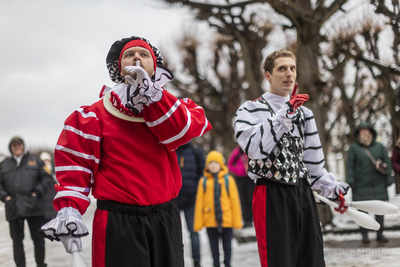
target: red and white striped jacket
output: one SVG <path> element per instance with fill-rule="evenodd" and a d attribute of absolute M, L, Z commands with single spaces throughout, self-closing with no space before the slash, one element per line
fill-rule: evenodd
<path fill-rule="evenodd" d="M 193 138 L 202 135 L 213 128 L 206 118 L 202 108 L 189 99 L 179 100 L 164 89 L 162 100 L 143 108 L 143 121 L 128 121 L 114 116 L 106 110 L 102 99 L 90 106 L 84 106 L 78 109 L 69 116 L 65 122 L 64 127 L 56 145 L 55 154 L 56 175 L 59 183 L 56 187 L 57 194 L 53 202 L 55 209 L 59 210 L 65 207 L 77 208 L 82 215 L 90 204 L 88 196 L 91 190 L 95 199 L 117 201 L 123 203 L 143 206 L 160 204 L 169 201 L 178 195 L 182 182 L 179 168 L 174 150 L 179 146 L 188 142 Z"/>

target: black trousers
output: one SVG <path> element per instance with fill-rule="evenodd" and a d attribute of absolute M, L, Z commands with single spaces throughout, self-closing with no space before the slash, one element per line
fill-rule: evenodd
<path fill-rule="evenodd" d="M 212 254 L 214 267 L 220 267 L 220 261 L 219 244 L 219 240 L 222 240 L 222 244 L 224 252 L 224 266 L 226 267 L 230 267 L 231 265 L 231 256 L 232 246 L 231 246 L 233 235 L 233 229 L 231 228 L 222 228 L 222 233 L 218 232 L 217 228 L 207 228 L 207 232 L 209 239 L 210 246 Z"/>
<path fill-rule="evenodd" d="M 43 236 L 39 232 L 40 227 L 44 224 L 44 216 L 36 216 L 34 217 L 22 217 L 18 219 L 9 222 L 10 235 L 12 239 L 13 243 L 13 247 L 14 259 L 17 267 L 25 267 L 26 265 L 25 255 L 23 242 L 24 236 L 24 221 L 27 220 L 30 231 L 31 238 L 34 244 L 34 249 L 35 259 L 38 267 L 46 266 L 44 262 L 45 254 L 45 242 Z"/>
<path fill-rule="evenodd" d="M 241 206 L 242 214 L 243 221 L 246 223 L 252 223 L 253 219 L 252 202 L 253 195 L 255 187 L 255 185 L 254 180 L 253 180 L 247 176 L 243 176 L 245 177 L 236 177 L 235 179 L 237 186 L 239 194 Z"/>
<path fill-rule="evenodd" d="M 299 179 L 299 186 L 288 185 L 264 179 L 258 179 L 253 199 L 253 206 L 254 222 L 261 266 L 266 267 L 325 267 L 324 259 L 323 242 L 321 230 L 321 225 L 314 197 L 310 185 L 303 179 Z"/>
<path fill-rule="evenodd" d="M 174 201 L 152 206 L 139 206 L 110 201 L 97 200 L 97 209 L 93 225 L 92 262 L 92 266 L 121 267 L 184 267 L 182 233 L 182 229 L 179 210 L 174 203 Z"/>

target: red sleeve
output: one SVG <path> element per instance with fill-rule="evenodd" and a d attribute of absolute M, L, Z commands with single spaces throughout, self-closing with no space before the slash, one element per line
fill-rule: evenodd
<path fill-rule="evenodd" d="M 55 186 L 57 193 L 53 202 L 55 209 L 59 210 L 65 207 L 73 207 L 79 210 L 82 215 L 85 212 L 90 203 L 88 196 L 93 182 L 93 177 L 97 171 L 100 160 L 100 145 L 101 139 L 99 126 L 97 116 L 89 107 L 82 107 L 70 115 L 65 122 L 63 129 L 57 143 L 55 150 L 55 166 L 56 176 L 59 184 Z"/>
<path fill-rule="evenodd" d="M 178 99 L 167 91 L 164 90 L 162 100 L 144 107 L 143 113 L 143 117 L 151 131 L 157 136 L 161 143 L 165 145 L 169 151 L 175 150 L 179 146 L 188 143 L 192 138 L 200 136 L 213 128 L 206 118 L 203 108 L 194 103 L 194 101 L 190 99 Z"/>

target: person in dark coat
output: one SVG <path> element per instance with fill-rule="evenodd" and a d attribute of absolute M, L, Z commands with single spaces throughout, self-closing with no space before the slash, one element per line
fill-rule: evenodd
<path fill-rule="evenodd" d="M 40 158 L 25 151 L 24 142 L 22 138 L 18 137 L 13 137 L 9 144 L 9 149 L 12 156 L 5 159 L 0 163 L 0 200 L 5 203 L 6 220 L 9 222 L 10 234 L 13 241 L 13 246 L 14 260 L 17 267 L 25 267 L 26 265 L 23 243 L 24 235 L 24 221 L 27 220 L 35 249 L 35 259 L 38 267 L 43 267 L 48 265 L 44 263 L 45 255 L 45 243 L 44 239 L 38 231 L 44 222 L 44 211 L 42 205 L 42 198 L 47 191 L 52 181 L 52 176 L 44 169 L 44 163 Z"/>
<path fill-rule="evenodd" d="M 193 227 L 194 213 L 194 209 L 198 182 L 202 176 L 205 165 L 205 159 L 203 151 L 198 147 L 194 147 L 190 141 L 189 143 L 179 147 L 176 151 L 179 166 L 181 171 L 182 179 L 182 187 L 175 201 L 176 204 L 179 209 L 184 212 L 187 227 L 190 233 L 192 254 L 193 261 L 195 267 L 200 267 L 200 245 L 198 233 L 194 231 Z"/>
<path fill-rule="evenodd" d="M 377 134 L 374 128 L 367 122 L 362 122 L 356 129 L 356 142 L 351 145 L 347 154 L 346 181 L 351 187 L 353 195 L 353 201 L 374 200 L 381 200 L 386 201 L 389 199 L 387 189 L 394 181 L 392 175 L 392 170 L 390 160 L 387 149 L 380 143 L 376 141 Z M 375 219 L 381 226 L 377 233 L 377 241 L 382 242 L 388 242 L 388 239 L 383 235 L 384 221 L 384 216 L 380 215 L 375 215 Z M 387 170 L 385 175 L 379 172 L 365 150 L 369 151 L 375 160 L 380 159 L 387 164 Z M 364 228 L 360 227 L 360 231 L 362 235 L 362 242 L 369 243 L 368 230 Z"/>

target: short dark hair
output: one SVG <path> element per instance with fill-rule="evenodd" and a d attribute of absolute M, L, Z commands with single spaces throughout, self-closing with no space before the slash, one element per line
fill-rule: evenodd
<path fill-rule="evenodd" d="M 293 58 L 296 62 L 296 57 L 293 52 L 290 51 L 285 49 L 280 49 L 282 50 L 277 50 L 268 55 L 264 62 L 263 67 L 265 73 L 268 72 L 272 74 L 272 73 L 274 66 L 274 60 L 280 57 L 288 57 Z"/>

